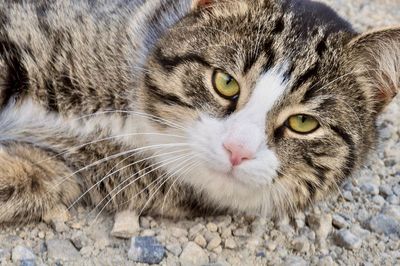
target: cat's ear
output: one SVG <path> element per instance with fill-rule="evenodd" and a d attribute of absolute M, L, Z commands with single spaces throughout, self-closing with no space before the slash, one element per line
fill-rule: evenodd
<path fill-rule="evenodd" d="M 372 98 L 376 103 L 377 111 L 380 112 L 396 95 L 400 90 L 400 27 L 386 29 L 368 32 L 353 39 L 349 44 L 349 59 L 353 67 L 353 71 L 360 77 L 360 81 L 367 91 L 367 93 L 372 93 Z"/>
<path fill-rule="evenodd" d="M 192 9 L 197 9 L 206 7 L 212 4 L 215 0 L 192 0 Z"/>

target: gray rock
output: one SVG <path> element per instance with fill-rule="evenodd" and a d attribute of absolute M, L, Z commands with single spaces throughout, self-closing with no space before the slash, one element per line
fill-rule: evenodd
<path fill-rule="evenodd" d="M 344 199 L 351 202 L 355 200 L 354 199 L 351 191 L 344 191 L 342 194 Z"/>
<path fill-rule="evenodd" d="M 46 242 L 47 246 L 48 257 L 51 259 L 55 260 L 66 261 L 73 261 L 79 259 L 80 259 L 81 255 L 80 254 L 69 240 L 53 239 L 55 240 L 50 240 Z"/>
<path fill-rule="evenodd" d="M 337 265 L 334 262 L 333 258 L 330 256 L 327 256 L 323 257 L 319 260 L 318 265 L 319 266 L 330 266 Z"/>
<path fill-rule="evenodd" d="M 237 245 L 235 240 L 232 238 L 227 238 L 224 243 L 224 247 L 228 249 L 235 249 Z"/>
<path fill-rule="evenodd" d="M 74 245 L 76 249 L 81 250 L 84 246 L 88 244 L 88 240 L 86 236 L 81 232 L 83 231 L 78 231 L 72 235 L 71 240 L 72 244 Z"/>
<path fill-rule="evenodd" d="M 376 233 L 388 235 L 395 235 L 400 236 L 400 223 L 396 220 L 393 218 L 383 214 L 379 214 L 371 219 L 369 222 L 369 229 Z"/>
<path fill-rule="evenodd" d="M 133 237 L 131 240 L 131 244 L 130 248 L 128 252 L 128 258 L 136 262 L 152 264 L 156 264 L 160 263 L 163 259 L 165 255 L 165 248 L 153 237 L 145 236 L 147 237 Z"/>
<path fill-rule="evenodd" d="M 293 247 L 294 250 L 301 253 L 305 253 L 309 251 L 310 247 L 310 244 L 308 240 L 305 236 L 301 236 L 301 237 L 296 238 L 292 241 Z"/>
<path fill-rule="evenodd" d="M 176 256 L 178 256 L 182 253 L 182 249 L 180 244 L 176 243 L 172 244 L 170 244 L 166 246 L 166 249 Z"/>
<path fill-rule="evenodd" d="M 131 238 L 133 236 L 140 230 L 139 219 L 138 215 L 135 212 L 126 210 L 128 211 L 125 211 L 119 212 L 115 215 L 115 219 L 112 231 L 111 230 L 111 235 L 115 237 L 127 239 Z"/>
<path fill-rule="evenodd" d="M 208 251 L 209 250 L 212 250 L 219 246 L 220 245 L 222 241 L 220 237 L 218 236 L 216 236 L 210 240 L 207 246 Z"/>
<path fill-rule="evenodd" d="M 203 248 L 206 247 L 207 243 L 206 239 L 201 235 L 197 235 L 194 240 L 195 243 L 199 245 L 199 246 Z"/>
<path fill-rule="evenodd" d="M 15 247 L 14 247 L 12 251 L 12 260 L 13 262 L 28 261 L 35 261 L 35 256 L 32 250 L 31 249 L 24 246 L 19 245 Z"/>
<path fill-rule="evenodd" d="M 382 211 L 382 214 L 384 214 L 393 218 L 399 222 L 400 222 L 400 206 L 390 205 L 385 207 L 384 207 Z"/>
<path fill-rule="evenodd" d="M 392 195 L 388 197 L 387 198 L 387 202 L 389 202 L 391 204 L 395 205 L 399 205 L 400 203 L 400 197 L 398 196 Z"/>
<path fill-rule="evenodd" d="M 206 229 L 204 225 L 202 224 L 198 224 L 193 227 L 189 229 L 189 239 L 194 239 L 194 237 L 195 237 Z"/>
<path fill-rule="evenodd" d="M 378 195 L 379 193 L 379 188 L 376 184 L 372 183 L 364 183 L 366 184 L 362 184 L 360 188 L 362 191 L 368 194 L 374 195 Z"/>
<path fill-rule="evenodd" d="M 188 243 L 184 248 L 180 256 L 180 262 L 182 266 L 192 266 L 203 265 L 209 263 L 209 258 L 206 252 L 199 246 L 196 243 L 192 242 L 188 242 Z"/>
<path fill-rule="evenodd" d="M 11 252 L 10 249 L 6 249 L 0 248 L 0 262 L 7 260 L 9 260 L 11 256 Z"/>
<path fill-rule="evenodd" d="M 285 259 L 285 264 L 283 265 L 290 266 L 306 266 L 308 265 L 306 261 L 302 258 L 298 256 L 290 256 Z"/>
<path fill-rule="evenodd" d="M 349 227 L 349 224 L 341 215 L 335 214 L 332 217 L 332 223 L 334 227 L 335 225 L 335 227 L 340 229 Z"/>
<path fill-rule="evenodd" d="M 34 260 L 21 260 L 19 264 L 19 266 L 35 266 L 36 264 Z"/>
<path fill-rule="evenodd" d="M 175 237 L 176 238 L 178 238 L 183 237 L 188 235 L 188 231 L 185 229 L 180 228 L 176 227 L 174 227 L 170 229 L 171 235 Z"/>
<path fill-rule="evenodd" d="M 334 238 L 335 244 L 341 247 L 343 247 L 351 250 L 360 248 L 362 243 L 362 240 L 356 236 L 351 232 L 349 230 L 343 229 L 342 229 L 335 234 Z"/>
<path fill-rule="evenodd" d="M 58 233 L 61 233 L 69 231 L 69 227 L 66 225 L 64 221 L 57 219 L 53 219 L 55 220 L 51 220 L 50 223 L 51 227 Z"/>
<path fill-rule="evenodd" d="M 400 184 L 396 185 L 392 188 L 392 189 L 394 193 L 398 196 L 400 196 Z"/>
<path fill-rule="evenodd" d="M 392 196 L 393 194 L 393 192 L 391 186 L 387 185 L 388 184 L 384 184 L 379 187 L 379 194 L 386 198 L 387 197 Z"/>
<path fill-rule="evenodd" d="M 380 206 L 383 206 L 385 204 L 385 200 L 382 196 L 378 195 L 377 195 L 373 197 L 372 200 L 373 202 Z"/>

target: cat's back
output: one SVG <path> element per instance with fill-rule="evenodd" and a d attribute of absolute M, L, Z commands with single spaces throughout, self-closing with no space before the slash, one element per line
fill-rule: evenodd
<path fill-rule="evenodd" d="M 145 60 L 151 42 L 155 41 L 149 23 L 154 23 L 157 6 L 164 6 L 166 1 L 122 0 L 69 0 L 37 1 L 0 1 L 0 47 L 1 71 L 0 103 L 3 108 L 11 103 L 26 99 L 32 100 L 48 110 L 63 113 L 85 114 L 107 109 L 126 109 L 129 90 L 137 86 L 137 77 Z"/>

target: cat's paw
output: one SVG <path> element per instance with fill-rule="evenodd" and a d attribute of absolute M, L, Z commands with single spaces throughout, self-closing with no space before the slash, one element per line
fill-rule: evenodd
<path fill-rule="evenodd" d="M 136 212 L 128 210 L 124 210 L 126 211 L 117 212 L 115 215 L 113 228 L 111 232 L 111 235 L 115 237 L 128 239 L 135 235 L 136 235 L 140 228 L 139 221 L 139 217 Z"/>
<path fill-rule="evenodd" d="M 46 212 L 46 213 L 42 218 L 43 221 L 47 224 L 51 226 L 54 230 L 58 232 L 62 232 L 67 231 L 67 226 L 65 223 L 71 219 L 71 216 L 67 208 L 63 205 L 59 205 Z"/>

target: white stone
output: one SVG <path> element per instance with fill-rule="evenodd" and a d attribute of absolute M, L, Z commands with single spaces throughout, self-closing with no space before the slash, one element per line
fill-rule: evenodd
<path fill-rule="evenodd" d="M 197 235 L 194 240 L 195 243 L 199 245 L 199 246 L 203 248 L 206 247 L 207 243 L 206 239 L 201 235 Z"/>
<path fill-rule="evenodd" d="M 227 239 L 226 239 L 224 243 L 224 247 L 228 249 L 235 249 L 237 246 L 236 242 L 233 238 L 229 238 Z"/>
<path fill-rule="evenodd" d="M 188 242 L 186 246 L 184 248 L 179 258 L 180 258 L 180 262 L 182 266 L 198 266 L 203 265 L 209 263 L 209 258 L 206 252 L 199 246 L 196 243 L 192 242 Z"/>
<path fill-rule="evenodd" d="M 212 239 L 210 241 L 207 246 L 208 251 L 209 250 L 212 250 L 216 248 L 220 245 L 222 241 L 220 237 L 218 236 L 217 236 Z"/>
<path fill-rule="evenodd" d="M 336 244 L 341 247 L 352 250 L 361 248 L 362 240 L 356 236 L 351 232 L 349 230 L 343 229 L 336 233 L 334 239 Z"/>
<path fill-rule="evenodd" d="M 128 239 L 137 234 L 140 229 L 139 220 L 139 218 L 136 213 L 132 211 L 127 210 L 125 211 L 119 212 L 115 215 L 115 219 L 113 228 L 111 232 L 111 235 L 115 237 L 121 238 Z"/>
<path fill-rule="evenodd" d="M 31 249 L 24 246 L 19 245 L 15 247 L 14 247 L 12 251 L 12 261 L 16 262 L 21 261 L 35 260 L 35 256 L 32 250 Z"/>

